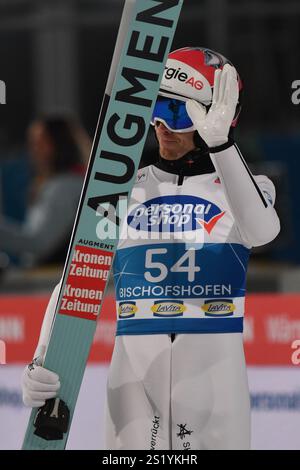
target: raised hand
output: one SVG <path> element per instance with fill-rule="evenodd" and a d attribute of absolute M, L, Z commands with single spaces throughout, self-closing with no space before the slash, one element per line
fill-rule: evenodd
<path fill-rule="evenodd" d="M 231 125 L 234 119 L 239 96 L 239 87 L 237 73 L 235 68 L 229 64 L 225 64 L 224 69 L 216 69 L 214 80 L 214 89 L 213 93 L 212 104 L 208 112 L 204 106 L 195 100 L 189 100 L 186 105 L 187 111 L 194 125 L 202 138 L 209 147 L 216 147 L 225 144 L 228 140 L 228 136 Z"/>

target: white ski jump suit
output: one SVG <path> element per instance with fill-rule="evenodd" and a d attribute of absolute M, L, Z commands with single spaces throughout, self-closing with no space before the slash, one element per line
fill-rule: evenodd
<path fill-rule="evenodd" d="M 275 238 L 281 228 L 274 208 L 275 190 L 271 181 L 265 176 L 252 176 L 237 147 L 233 146 L 208 157 L 200 156 L 198 162 L 191 171 L 177 170 L 163 164 L 153 165 L 140 170 L 133 191 L 114 265 L 114 274 L 117 304 L 117 334 L 108 378 L 106 416 L 106 449 L 112 449 L 192 450 L 211 449 L 248 449 L 250 445 L 250 404 L 242 338 L 246 273 L 250 248 L 268 243 Z"/>
<path fill-rule="evenodd" d="M 117 306 L 117 334 L 108 378 L 105 426 L 106 448 L 113 450 L 137 449 L 154 450 L 248 449 L 250 445 L 250 405 L 242 338 L 246 273 L 250 247 L 267 244 L 276 237 L 280 230 L 280 222 L 274 209 L 275 187 L 266 176 L 252 176 L 236 145 L 213 154 L 194 158 L 190 153 L 174 164 L 159 163 L 140 170 L 129 203 L 128 216 L 124 218 L 121 238 L 115 259 L 114 272 Z M 36 355 L 46 348 L 59 290 L 59 284 L 52 294 L 45 316 Z"/>

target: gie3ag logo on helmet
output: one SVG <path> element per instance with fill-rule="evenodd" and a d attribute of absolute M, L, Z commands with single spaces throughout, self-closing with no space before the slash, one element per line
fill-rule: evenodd
<path fill-rule="evenodd" d="M 157 197 L 135 207 L 130 213 L 127 220 L 128 225 L 138 231 L 155 232 L 175 232 L 192 231 L 203 228 L 210 233 L 219 219 L 225 214 L 218 206 L 204 199 L 198 197 L 186 195 L 180 196 L 169 196 Z"/>
<path fill-rule="evenodd" d="M 190 76 L 186 73 L 182 71 L 180 67 L 179 68 L 165 67 L 165 71 L 164 76 L 165 80 L 177 79 L 177 80 L 193 87 L 198 90 L 202 89 L 204 85 L 202 81 L 192 76 Z"/>

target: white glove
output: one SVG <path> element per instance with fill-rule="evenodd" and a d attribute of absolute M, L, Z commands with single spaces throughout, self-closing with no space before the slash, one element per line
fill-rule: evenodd
<path fill-rule="evenodd" d="M 212 104 L 208 112 L 204 106 L 194 100 L 189 100 L 186 104 L 187 111 L 194 125 L 202 138 L 210 148 L 216 147 L 224 144 L 228 142 L 228 136 L 231 125 L 234 118 L 239 96 L 239 89 L 237 73 L 235 68 L 226 63 L 222 70 L 218 69 L 215 71 L 213 96 L 212 100 Z"/>
<path fill-rule="evenodd" d="M 44 405 L 46 400 L 55 397 L 60 387 L 59 377 L 57 374 L 38 365 L 36 359 L 33 363 L 26 367 L 23 373 L 22 380 L 23 401 L 26 406 L 34 408 L 35 407 L 40 407 Z"/>

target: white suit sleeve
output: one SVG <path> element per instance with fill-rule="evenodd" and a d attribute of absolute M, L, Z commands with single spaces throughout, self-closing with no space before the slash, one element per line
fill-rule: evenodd
<path fill-rule="evenodd" d="M 265 176 L 253 176 L 248 167 L 240 151 L 235 144 L 230 147 L 210 154 L 211 158 L 224 189 L 225 194 L 235 220 L 242 239 L 247 246 L 260 246 L 269 243 L 277 236 L 280 231 L 280 221 L 274 208 L 275 196 L 275 188 L 272 182 Z"/>
<path fill-rule="evenodd" d="M 40 357 L 43 361 L 46 352 L 50 337 L 51 330 L 55 312 L 56 305 L 58 300 L 61 284 L 61 280 L 56 286 L 53 291 L 46 310 L 45 313 L 40 333 L 40 335 L 37 347 L 35 351 L 34 358 Z"/>

